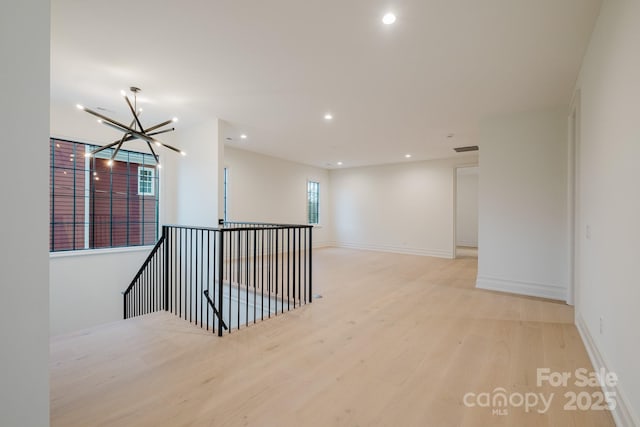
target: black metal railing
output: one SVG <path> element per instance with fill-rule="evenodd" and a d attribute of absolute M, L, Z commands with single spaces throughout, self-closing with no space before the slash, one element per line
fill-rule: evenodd
<path fill-rule="evenodd" d="M 165 246 L 165 235 L 164 232 L 138 271 L 128 288 L 123 292 L 124 300 L 124 319 L 161 310 L 165 308 L 165 290 L 163 286 L 158 286 L 158 282 L 163 280 L 166 263 L 163 254 L 163 250 Z"/>
<path fill-rule="evenodd" d="M 221 336 L 224 329 L 232 330 L 285 312 L 312 301 L 312 226 L 235 222 L 222 222 L 218 228 L 175 226 L 163 226 L 161 237 L 130 285 L 124 293 L 124 317 L 127 318 L 162 310 L 169 311 L 201 327 L 215 331 Z"/>

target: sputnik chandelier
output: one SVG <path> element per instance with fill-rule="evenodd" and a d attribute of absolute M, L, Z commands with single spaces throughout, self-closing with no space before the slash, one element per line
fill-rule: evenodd
<path fill-rule="evenodd" d="M 111 143 L 100 147 L 90 152 L 86 153 L 86 157 L 92 157 L 100 152 L 115 146 L 111 156 L 108 162 L 108 166 L 113 166 L 114 159 L 125 142 L 131 141 L 139 139 L 145 141 L 155 159 L 157 168 L 161 167 L 159 157 L 154 150 L 152 143 L 159 147 L 165 147 L 179 153 L 185 157 L 186 153 L 177 148 L 159 141 L 154 137 L 160 134 L 175 131 L 175 127 L 165 128 L 164 127 L 178 121 L 177 117 L 144 129 L 140 121 L 140 116 L 142 109 L 137 107 L 137 94 L 142 90 L 136 87 L 129 87 L 133 95 L 133 104 L 124 90 L 121 93 L 125 100 L 133 116 L 133 118 L 129 126 L 83 106 L 78 104 L 77 108 L 86 112 L 98 118 L 98 122 L 120 131 L 124 133 L 122 138 Z"/>

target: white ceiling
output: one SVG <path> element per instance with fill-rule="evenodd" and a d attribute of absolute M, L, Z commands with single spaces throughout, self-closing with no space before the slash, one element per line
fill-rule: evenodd
<path fill-rule="evenodd" d="M 228 121 L 228 137 L 234 138 L 233 146 L 324 167 L 342 160 L 344 167 L 405 161 L 404 153 L 412 153 L 412 160 L 452 157 L 454 146 L 476 144 L 479 123 L 486 116 L 568 104 L 601 0 L 268 0 L 52 0 L 51 90 L 52 104 L 74 108 L 76 103 L 127 113 L 118 91 L 133 85 L 141 87 L 147 121 L 179 116 L 184 127 L 210 116 Z M 380 20 L 387 10 L 397 14 L 396 24 L 385 27 Z M 322 117 L 329 111 L 336 117 L 329 124 Z M 250 138 L 240 141 L 239 134 L 246 133 Z"/>

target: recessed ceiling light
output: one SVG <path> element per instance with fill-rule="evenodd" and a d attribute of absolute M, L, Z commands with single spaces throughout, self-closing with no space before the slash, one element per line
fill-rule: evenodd
<path fill-rule="evenodd" d="M 405 158 L 410 158 L 413 156 L 410 154 L 405 154 Z"/>
<path fill-rule="evenodd" d="M 331 113 L 327 113 L 324 115 L 324 119 L 327 120 L 331 120 L 333 119 L 333 115 Z"/>
<path fill-rule="evenodd" d="M 247 135 L 245 134 L 241 134 L 240 137 L 242 139 L 247 139 Z"/>
<path fill-rule="evenodd" d="M 343 165 L 343 162 L 339 161 L 340 162 L 337 162 L 338 167 L 339 166 Z"/>
<path fill-rule="evenodd" d="M 385 25 L 390 25 L 396 22 L 396 16 L 392 13 L 388 13 L 383 16 L 382 21 Z"/>

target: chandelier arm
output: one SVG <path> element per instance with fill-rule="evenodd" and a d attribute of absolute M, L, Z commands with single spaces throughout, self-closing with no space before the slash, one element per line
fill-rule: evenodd
<path fill-rule="evenodd" d="M 175 128 L 170 128 L 168 129 L 167 129 L 155 132 L 148 133 L 146 134 L 150 136 L 154 136 L 156 135 L 173 131 L 175 131 Z"/>
<path fill-rule="evenodd" d="M 128 96 L 125 95 L 124 97 L 134 117 L 135 122 L 136 122 L 139 127 L 141 132 L 145 134 L 145 130 L 142 125 L 135 110 L 128 97 Z"/>
<path fill-rule="evenodd" d="M 157 154 L 155 152 L 153 148 L 149 142 L 147 142 L 148 147 L 153 155 L 155 160 L 156 160 L 156 164 L 159 164 L 159 158 Z"/>
<path fill-rule="evenodd" d="M 171 123 L 175 121 L 172 119 L 166 121 L 150 127 L 147 130 L 146 128 L 146 132 L 149 132 L 155 130 Z"/>
<path fill-rule="evenodd" d="M 83 110 L 103 120 L 102 123 L 109 124 L 109 123 L 114 127 L 123 132 L 128 132 L 132 133 L 135 132 L 134 130 L 124 124 L 112 119 L 107 117 L 88 108 L 84 107 L 83 106 Z"/>
<path fill-rule="evenodd" d="M 124 142 L 127 141 L 130 135 L 131 134 L 125 133 L 117 146 L 116 150 L 112 153 L 111 160 L 113 160 L 116 156 Z M 133 126 L 134 122 L 133 120 L 130 125 L 130 127 Z"/>
<path fill-rule="evenodd" d="M 178 153 L 183 154 L 183 152 L 179 149 L 170 145 L 163 143 L 160 142 L 160 145 L 170 149 Z"/>
<path fill-rule="evenodd" d="M 121 148 L 121 147 L 125 141 L 128 136 L 128 134 L 124 134 L 122 138 L 118 144 L 116 148 L 112 154 L 111 159 L 112 160 L 114 159 Z"/>
<path fill-rule="evenodd" d="M 94 150 L 89 153 L 92 157 L 93 156 L 98 153 L 114 146 L 118 144 L 119 142 L 120 141 L 115 141 L 115 142 L 102 146 Z"/>
<path fill-rule="evenodd" d="M 152 137 L 121 124 L 114 124 L 110 122 L 102 120 L 102 123 L 108 126 L 123 132 L 131 134 L 132 137 L 135 137 L 132 139 L 141 139 L 148 142 L 159 143 L 156 139 Z"/>

